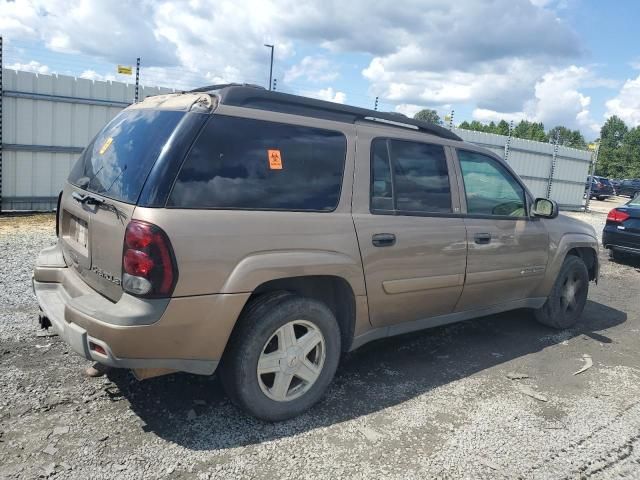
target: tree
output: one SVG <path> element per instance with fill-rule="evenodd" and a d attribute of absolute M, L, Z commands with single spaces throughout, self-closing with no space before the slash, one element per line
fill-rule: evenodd
<path fill-rule="evenodd" d="M 508 122 L 506 122 L 503 118 L 497 125 L 496 129 L 496 133 L 507 136 L 509 135 L 509 130 L 510 126 Z"/>
<path fill-rule="evenodd" d="M 547 141 L 547 136 L 545 132 L 543 122 L 532 122 L 525 120 L 521 120 L 512 132 L 514 137 L 532 140 L 537 141 Z"/>
<path fill-rule="evenodd" d="M 633 154 L 631 147 L 623 149 L 624 141 L 629 131 L 627 126 L 622 119 L 614 115 L 608 119 L 601 128 L 600 137 L 600 143 L 597 168 L 597 174 L 614 178 L 624 178 L 631 175 L 627 172 L 627 163 L 634 161 L 628 156 Z M 632 139 L 626 138 L 632 143 Z"/>
<path fill-rule="evenodd" d="M 621 176 L 629 178 L 640 178 L 640 127 L 636 127 L 631 129 L 624 135 L 621 149 L 621 158 L 623 166 L 624 167 Z"/>
<path fill-rule="evenodd" d="M 431 123 L 438 125 L 442 125 L 442 121 L 435 109 L 424 109 L 414 114 L 414 119 Z"/>
<path fill-rule="evenodd" d="M 572 130 L 560 125 L 551 129 L 547 134 L 548 140 L 550 143 L 554 143 L 557 135 L 559 145 L 576 148 L 585 148 L 586 144 L 585 140 L 579 130 Z"/>

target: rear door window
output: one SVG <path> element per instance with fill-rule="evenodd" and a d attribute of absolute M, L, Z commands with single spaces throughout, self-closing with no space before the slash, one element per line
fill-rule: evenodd
<path fill-rule="evenodd" d="M 72 169 L 68 178 L 69 182 L 86 190 L 126 203 L 135 204 L 147 177 L 172 133 L 185 114 L 184 112 L 177 111 L 142 109 L 125 110 L 115 117 L 94 139 L 84 151 Z"/>
<path fill-rule="evenodd" d="M 346 151 L 346 137 L 340 132 L 309 127 L 218 115 L 213 115 L 196 141 L 179 174 L 168 202 L 170 207 L 270 210 L 331 211 L 337 207 L 340 196 Z"/>
<path fill-rule="evenodd" d="M 372 143 L 371 148 L 372 181 L 371 186 L 371 210 L 376 211 L 393 210 L 400 214 L 451 213 L 452 209 L 451 192 L 446 157 L 443 146 L 434 144 L 391 139 L 376 138 Z"/>

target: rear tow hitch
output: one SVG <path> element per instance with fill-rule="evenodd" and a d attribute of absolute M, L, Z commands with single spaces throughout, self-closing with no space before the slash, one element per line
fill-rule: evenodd
<path fill-rule="evenodd" d="M 41 328 L 47 330 L 52 326 L 51 322 L 47 316 L 40 314 L 38 318 L 38 322 Z"/>

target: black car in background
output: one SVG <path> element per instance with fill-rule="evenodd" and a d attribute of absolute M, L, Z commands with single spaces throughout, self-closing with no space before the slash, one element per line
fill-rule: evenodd
<path fill-rule="evenodd" d="M 640 179 L 626 179 L 621 182 L 620 186 L 616 190 L 618 195 L 634 197 L 640 192 Z"/>
<path fill-rule="evenodd" d="M 625 253 L 629 254 L 640 255 L 640 195 L 636 195 L 634 198 L 625 204 L 610 211 L 607 217 L 606 224 L 603 231 L 602 240 L 603 246 L 609 250 L 612 258 L 616 258 Z"/>
<path fill-rule="evenodd" d="M 610 182 L 614 188 L 616 194 L 617 196 L 618 192 L 620 186 L 622 182 L 622 180 L 616 179 L 609 179 Z"/>
<path fill-rule="evenodd" d="M 616 194 L 615 193 L 613 186 L 607 178 L 598 176 L 588 177 L 585 187 L 585 195 L 589 193 L 589 182 L 591 182 L 590 198 L 596 198 L 599 200 L 604 200 Z"/>

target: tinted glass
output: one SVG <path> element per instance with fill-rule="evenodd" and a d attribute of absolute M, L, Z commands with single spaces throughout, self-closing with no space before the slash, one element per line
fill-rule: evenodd
<path fill-rule="evenodd" d="M 145 180 L 170 136 L 183 116 L 184 112 L 161 110 L 138 109 L 140 110 L 125 110 L 114 118 L 94 139 L 84 151 L 72 169 L 69 178 L 70 182 L 91 192 L 99 193 L 107 197 L 128 203 L 136 203 Z"/>
<path fill-rule="evenodd" d="M 371 145 L 371 163 L 372 171 L 371 194 L 371 208 L 375 210 L 393 210 L 393 193 L 389 160 L 388 156 L 387 143 L 386 139 L 375 139 Z"/>
<path fill-rule="evenodd" d="M 474 152 L 459 150 L 458 155 L 463 176 L 467 205 L 467 213 L 474 214 L 521 217 L 526 215 L 525 193 L 523 188 L 503 166 L 493 158 Z"/>
<path fill-rule="evenodd" d="M 210 119 L 194 145 L 179 174 L 168 203 L 173 207 L 331 211 L 337 206 L 340 194 L 346 149 L 346 137 L 339 132 L 300 126 L 217 115 Z"/>
<path fill-rule="evenodd" d="M 390 140 L 390 148 L 394 179 L 394 193 L 396 197 L 396 209 L 400 211 L 413 212 L 421 212 L 444 213 L 452 211 L 450 186 L 444 148 L 438 145 L 396 140 Z"/>

